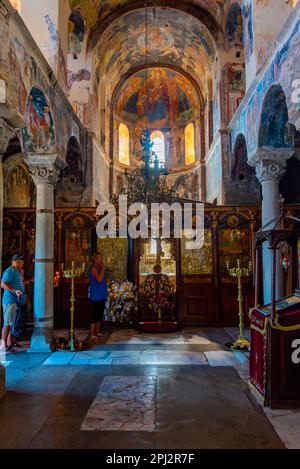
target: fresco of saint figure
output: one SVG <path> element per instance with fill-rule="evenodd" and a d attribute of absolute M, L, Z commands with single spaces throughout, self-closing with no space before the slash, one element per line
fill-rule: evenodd
<path fill-rule="evenodd" d="M 81 44 L 83 40 L 84 36 L 84 22 L 82 17 L 79 11 L 73 11 L 69 18 L 68 25 L 68 52 L 72 54 L 74 59 L 78 59 L 78 54 L 80 54 L 82 49 Z"/>
<path fill-rule="evenodd" d="M 253 20 L 252 1 L 247 0 L 243 5 L 242 7 L 242 11 L 244 20 L 244 45 L 246 53 L 246 60 L 248 61 L 251 56 L 253 52 L 254 45 L 253 26 Z"/>
<path fill-rule="evenodd" d="M 155 69 L 151 74 L 144 84 L 140 91 L 137 106 L 138 116 L 141 118 L 146 115 L 150 116 L 148 121 L 153 122 L 165 119 L 171 120 L 171 116 L 174 112 L 171 107 L 171 101 L 169 96 L 167 83 L 165 79 L 166 73 L 159 69 Z"/>
<path fill-rule="evenodd" d="M 122 121 L 131 122 L 135 125 L 148 126 L 152 128 L 174 127 L 193 119 L 197 111 L 200 107 L 199 98 L 192 84 L 182 75 L 172 70 L 161 68 L 152 68 L 146 71 L 139 72 L 130 78 L 123 86 L 120 91 L 116 107 L 117 113 Z"/>
<path fill-rule="evenodd" d="M 46 99 L 42 92 L 36 88 L 32 88 L 27 101 L 25 118 L 27 125 L 22 131 L 24 147 L 27 151 L 49 150 L 55 143 L 53 121 Z"/>
<path fill-rule="evenodd" d="M 241 10 L 239 4 L 234 4 L 230 9 L 227 18 L 227 25 L 226 25 L 228 45 L 236 45 L 243 46 L 243 20 Z"/>

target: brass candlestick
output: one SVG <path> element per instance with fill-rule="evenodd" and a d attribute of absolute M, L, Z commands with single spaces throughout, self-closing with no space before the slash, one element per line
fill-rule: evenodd
<path fill-rule="evenodd" d="M 75 295 L 75 288 L 74 279 L 79 278 L 83 275 L 86 269 L 84 262 L 81 268 L 75 268 L 75 262 L 72 260 L 71 269 L 64 269 L 64 264 L 61 265 L 61 273 L 64 278 L 70 278 L 71 280 L 70 308 L 70 336 L 68 345 L 64 342 L 62 338 L 57 339 L 57 349 L 62 350 L 73 351 L 71 352 L 82 350 L 86 348 L 85 344 L 79 343 L 75 343 L 74 328 L 74 324 L 75 302 L 76 302 Z"/>
<path fill-rule="evenodd" d="M 161 239 L 159 238 L 157 239 L 156 240 L 157 248 L 156 259 L 156 263 L 155 267 L 156 273 L 161 273 L 161 262 L 162 248 Z M 157 313 L 158 313 L 157 318 L 159 324 L 160 326 L 162 322 L 162 318 L 161 309 L 159 306 Z"/>
<path fill-rule="evenodd" d="M 242 282 L 242 278 L 249 277 L 252 271 L 252 264 L 253 263 L 249 262 L 249 268 L 241 267 L 241 262 L 238 258 L 237 263 L 237 267 L 230 268 L 228 260 L 226 266 L 230 276 L 238 279 L 238 295 L 237 299 L 239 306 L 239 335 L 237 340 L 229 343 L 225 344 L 226 347 L 232 349 L 230 350 L 249 351 L 250 349 L 250 343 L 245 336 L 244 332 L 245 330 L 243 316 L 243 303 Z"/>

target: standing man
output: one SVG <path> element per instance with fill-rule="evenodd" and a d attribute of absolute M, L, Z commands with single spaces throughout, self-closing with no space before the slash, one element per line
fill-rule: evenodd
<path fill-rule="evenodd" d="M 11 335 L 11 329 L 14 323 L 16 315 L 18 299 L 24 295 L 25 291 L 25 287 L 22 273 L 24 261 L 21 255 L 16 254 L 12 258 L 12 263 L 10 267 L 5 270 L 2 277 L 1 286 L 4 290 L 2 301 L 3 309 L 3 319 L 2 342 L 1 348 L 5 349 L 5 351 L 10 352 L 14 351 Z"/>

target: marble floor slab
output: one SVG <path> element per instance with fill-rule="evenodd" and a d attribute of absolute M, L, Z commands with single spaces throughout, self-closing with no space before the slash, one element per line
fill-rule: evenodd
<path fill-rule="evenodd" d="M 158 350 L 130 351 L 119 350 L 97 351 L 90 350 L 76 353 L 68 352 L 54 352 L 44 361 L 43 366 L 62 365 L 98 365 L 102 366 L 133 365 L 207 365 L 208 363 L 204 353 L 200 352 L 183 351 L 156 349 Z"/>
<path fill-rule="evenodd" d="M 232 352 L 223 348 L 224 344 L 237 337 L 238 328 L 187 328 L 173 334 L 142 334 L 132 330 L 115 331 L 111 334 L 112 344 L 98 343 L 91 349 L 79 353 L 27 354 L 26 347 L 30 343 L 21 341 L 22 347 L 19 353 L 1 354 L 0 358 L 6 369 L 7 396 L 11 396 L 12 427 L 16 428 L 15 421 L 16 415 L 21 418 L 20 426 L 28 428 L 28 421 L 32 422 L 32 431 L 34 436 L 41 422 L 38 417 L 36 424 L 30 413 L 23 411 L 28 399 L 33 412 L 42 412 L 44 422 L 45 414 L 38 401 L 46 399 L 46 410 L 51 409 L 61 393 L 61 385 L 71 381 L 73 397 L 66 393 L 64 404 L 56 409 L 45 427 L 45 438 L 43 444 L 61 447 L 72 446 L 80 435 L 70 434 L 70 441 L 61 444 L 62 432 L 54 445 L 53 439 L 61 422 L 54 419 L 63 412 L 75 414 L 74 421 L 78 422 L 78 432 L 84 435 L 85 444 L 99 447 L 108 434 L 104 432 L 80 432 L 81 425 L 96 395 L 104 375 L 160 375 L 157 401 L 156 428 L 160 433 L 163 427 L 162 420 L 163 411 L 171 396 L 179 392 L 176 418 L 187 393 L 191 395 L 196 387 L 194 410 L 189 408 L 190 401 L 186 408 L 190 409 L 189 416 L 181 415 L 182 421 L 190 419 L 192 414 L 197 414 L 197 410 L 206 411 L 208 395 L 204 394 L 203 398 L 204 408 L 199 401 L 199 391 L 215 376 L 233 374 L 228 383 L 229 389 L 232 379 L 239 376 L 243 381 L 243 387 L 249 380 L 249 353 Z M 261 412 L 272 425 L 281 439 L 288 448 L 300 449 L 300 411 L 273 410 L 265 408 Z M 10 420 L 3 422 L 3 413 L 0 419 L 6 430 L 0 436 L 0 447 L 24 447 L 30 444 L 31 437 L 24 433 L 14 436 L 12 431 L 7 431 Z M 72 399 L 78 399 L 78 393 L 81 385 L 72 380 L 76 373 L 83 374 L 85 386 L 90 386 L 90 381 L 86 377 L 94 376 L 93 390 L 89 388 L 87 395 L 81 396 L 78 404 L 79 412 L 70 408 Z M 201 386 L 193 382 L 189 390 L 184 390 L 176 385 L 170 395 L 169 382 L 175 375 L 182 378 L 185 384 L 189 372 L 193 380 L 196 375 Z M 169 376 L 164 397 L 158 398 L 165 376 Z M 141 437 L 144 445 L 144 438 L 153 438 L 149 444 L 155 446 L 156 431 Z M 134 445 L 130 430 L 119 434 L 131 441 L 130 448 Z M 130 425 L 124 424 L 125 429 L 138 428 L 139 422 L 126 422 Z M 234 441 L 237 435 L 242 436 L 248 429 L 248 425 L 235 434 Z M 113 430 L 111 447 L 115 447 L 114 442 L 118 434 Z M 170 416 L 174 415 L 174 403 L 171 398 L 170 407 Z M 213 394 L 219 382 L 218 378 L 210 388 Z M 18 393 L 21 409 L 16 411 L 16 400 Z M 131 403 L 122 406 L 119 402 L 121 416 L 123 408 L 131 408 Z M 87 334 L 87 330 L 81 330 L 78 334 L 81 339 Z M 171 365 L 202 365 L 211 366 L 185 366 L 176 367 Z M 203 420 L 203 415 L 196 417 L 198 430 L 198 422 Z M 109 423 L 110 416 L 107 412 L 104 422 Z M 136 335 L 137 345 L 129 341 Z M 196 345 L 190 347 L 185 344 L 199 341 Z M 192 441 L 190 432 L 184 441 Z M 66 331 L 56 331 L 56 335 L 63 335 Z M 72 419 L 71 431 L 74 432 L 74 423 Z M 212 408 L 219 416 L 223 413 Z M 109 331 L 105 334 L 104 342 L 109 335 Z M 175 440 L 178 434 L 177 429 L 174 433 Z M 132 372 L 131 365 L 137 365 Z M 94 443 L 90 443 L 90 439 L 95 438 Z M 228 440 L 223 444 L 228 448 Z M 257 432 L 257 424 L 253 430 Z M 198 447 L 198 439 L 194 444 Z M 99 367 L 84 365 L 99 365 Z M 52 365 L 61 365 L 56 368 Z"/>
<path fill-rule="evenodd" d="M 44 361 L 43 365 L 68 365 L 74 357 L 76 353 L 67 351 L 63 352 L 57 351 L 55 352 L 54 352 Z"/>
<path fill-rule="evenodd" d="M 206 359 L 204 354 L 200 352 L 193 352 L 185 351 L 181 352 L 172 350 L 173 351 L 159 350 L 153 350 L 149 351 L 142 351 L 140 357 L 140 364 L 143 365 L 207 365 L 208 363 Z"/>
<path fill-rule="evenodd" d="M 223 350 L 225 351 L 208 351 L 204 352 L 205 355 L 208 361 L 210 366 L 236 366 L 237 364 L 247 362 L 247 357 L 243 356 L 241 352 L 235 352 L 227 351 Z M 239 354 L 239 356 L 236 355 Z"/>
<path fill-rule="evenodd" d="M 105 376 L 100 385 L 98 393 L 89 410 L 81 426 L 81 430 L 86 431 L 132 431 L 155 432 L 156 406 L 156 376 Z"/>
<path fill-rule="evenodd" d="M 173 333 L 163 334 L 157 334 L 143 333 L 130 329 L 115 331 L 112 333 L 106 343 L 109 344 L 141 344 L 172 345 L 196 345 L 209 344 L 211 343 L 205 332 L 198 328 L 186 328 L 181 331 Z"/>
<path fill-rule="evenodd" d="M 5 356 L 0 356 L 0 364 L 4 367 L 6 367 L 12 364 L 13 362 L 9 360 L 7 360 Z"/>
<path fill-rule="evenodd" d="M 208 361 L 209 365 L 213 367 L 218 366 L 234 367 L 237 371 L 241 378 L 246 382 L 248 382 L 250 376 L 249 363 L 249 354 L 237 351 L 238 352 L 224 351 L 208 351 L 204 352 L 205 355 Z"/>
<path fill-rule="evenodd" d="M 271 409 L 267 407 L 264 407 L 264 412 L 276 431 L 279 436 L 288 449 L 300 449 L 300 410 L 295 410 Z"/>

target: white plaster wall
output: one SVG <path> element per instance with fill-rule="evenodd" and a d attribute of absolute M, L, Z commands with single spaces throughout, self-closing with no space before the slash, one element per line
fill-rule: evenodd
<path fill-rule="evenodd" d="M 59 32 L 61 48 L 63 53 L 65 57 L 67 57 L 68 47 L 67 35 L 68 31 L 68 19 L 70 14 L 69 1 L 70 0 L 59 0 L 59 6 L 58 19 L 57 28 Z M 48 1 L 44 3 L 48 3 Z"/>
<path fill-rule="evenodd" d="M 78 54 L 77 59 L 74 59 L 73 54 L 68 52 L 67 36 L 68 30 L 67 32 L 68 19 L 71 12 L 68 7 L 65 11 L 65 22 L 64 24 L 65 28 L 64 32 L 65 36 L 65 47 L 67 59 L 68 77 L 68 95 L 70 100 L 78 114 L 82 119 L 85 126 L 91 129 L 92 127 L 92 115 L 94 114 L 92 111 L 92 73 L 93 57 L 91 53 L 88 57 L 86 53 L 87 47 L 88 34 L 87 25 L 85 31 L 84 38 L 81 44 L 81 53 Z M 78 78 L 81 74 L 77 73 L 83 70 L 90 72 L 90 78 L 82 80 Z M 76 82 L 73 80 L 77 74 Z M 85 115 L 83 117 L 80 113 Z M 85 20 L 84 15 L 83 18 Z"/>
<path fill-rule="evenodd" d="M 105 157 L 104 151 L 94 138 L 93 147 L 93 199 L 99 202 L 109 202 L 109 164 Z"/>
<path fill-rule="evenodd" d="M 254 51 L 247 65 L 247 88 L 250 86 L 257 73 L 262 67 L 270 53 L 273 49 L 277 42 L 277 38 L 294 7 L 297 2 L 294 0 L 258 0 L 252 1 L 253 15 Z"/>
<path fill-rule="evenodd" d="M 56 67 L 55 56 L 57 53 L 57 46 L 54 42 L 50 40 L 50 36 L 45 17 L 48 15 L 54 26 L 58 31 L 59 1 L 60 0 L 49 0 L 45 1 L 37 0 L 21 0 L 20 5 L 20 15 L 30 32 L 33 38 L 43 53 L 49 64 L 55 73 L 57 72 Z"/>
<path fill-rule="evenodd" d="M 221 140 L 219 135 L 215 140 L 211 148 L 206 157 L 205 163 L 206 171 L 206 201 L 212 204 L 214 200 L 217 199 L 218 204 L 221 204 L 223 199 L 222 190 L 222 161 Z"/>

